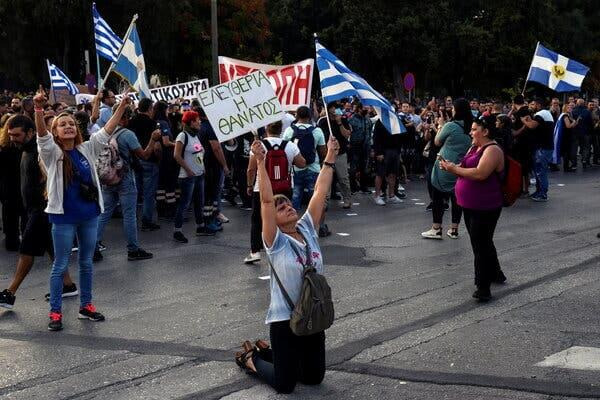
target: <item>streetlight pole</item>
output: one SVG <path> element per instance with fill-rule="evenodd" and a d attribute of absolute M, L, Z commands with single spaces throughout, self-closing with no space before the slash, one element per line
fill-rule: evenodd
<path fill-rule="evenodd" d="M 212 84 L 216 86 L 219 82 L 218 63 L 218 42 L 217 7 L 217 0 L 211 0 L 211 42 L 212 64 Z"/>

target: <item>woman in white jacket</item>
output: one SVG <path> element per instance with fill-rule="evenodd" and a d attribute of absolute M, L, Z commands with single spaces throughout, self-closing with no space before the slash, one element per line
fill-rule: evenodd
<path fill-rule="evenodd" d="M 125 109 L 132 102 L 127 95 L 104 128 L 93 134 L 89 141 L 84 142 L 74 117 L 68 113 L 62 113 L 55 117 L 48 132 L 45 122 L 43 110 L 47 100 L 44 92 L 39 92 L 34 98 L 34 105 L 38 150 L 47 174 L 47 186 L 48 204 L 46 209 L 52 226 L 52 234 L 55 256 L 50 279 L 50 322 L 47 328 L 52 331 L 62 330 L 62 303 L 63 275 L 67 269 L 74 238 L 77 234 L 79 249 L 80 309 L 78 318 L 101 322 L 105 317 L 97 311 L 92 303 L 92 259 L 96 241 L 98 218 L 103 209 L 103 200 L 95 165 L 100 152 L 107 146 L 110 136 L 114 131 Z"/>

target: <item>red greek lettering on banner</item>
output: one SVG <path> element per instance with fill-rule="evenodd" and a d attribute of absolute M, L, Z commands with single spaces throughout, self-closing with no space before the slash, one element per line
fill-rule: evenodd
<path fill-rule="evenodd" d="M 238 78 L 258 70 L 264 71 L 271 83 L 275 92 L 283 106 L 287 110 L 293 110 L 302 105 L 309 105 L 312 83 L 312 78 L 314 70 L 314 59 L 307 59 L 297 63 L 288 65 L 279 65 L 257 64 L 220 56 L 219 61 L 220 78 L 222 83 Z"/>

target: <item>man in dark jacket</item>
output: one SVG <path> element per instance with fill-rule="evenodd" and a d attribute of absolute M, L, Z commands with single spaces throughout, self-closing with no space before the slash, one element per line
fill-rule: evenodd
<path fill-rule="evenodd" d="M 577 150 L 579 146 L 581 156 L 581 161 L 583 168 L 587 168 L 589 166 L 590 158 L 590 137 L 593 127 L 593 121 L 591 113 L 587 108 L 584 99 L 578 99 L 576 105 L 573 109 L 572 114 L 574 120 L 578 122 L 576 126 L 572 129 L 573 137 L 570 148 L 570 158 L 573 166 L 576 168 L 577 164 Z"/>
<path fill-rule="evenodd" d="M 16 291 L 33 266 L 35 256 L 41 256 L 47 252 L 51 259 L 53 255 L 53 245 L 51 235 L 51 225 L 44 210 L 46 206 L 45 191 L 45 179 L 40 169 L 37 146 L 33 122 L 26 115 L 16 115 L 7 120 L 7 127 L 11 143 L 22 149 L 20 168 L 20 175 L 21 193 L 26 211 L 28 216 L 27 223 L 22 235 L 15 275 L 9 287 L 0 293 L 0 307 L 12 309 L 14 305 Z M 77 296 L 78 292 L 76 286 L 72 281 L 67 271 L 63 278 L 63 297 Z"/>

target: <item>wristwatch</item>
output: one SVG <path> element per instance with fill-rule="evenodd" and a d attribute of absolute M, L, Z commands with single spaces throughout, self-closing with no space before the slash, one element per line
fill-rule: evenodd
<path fill-rule="evenodd" d="M 335 164 L 333 163 L 328 162 L 324 161 L 323 164 L 325 166 L 331 167 L 331 168 L 335 170 Z"/>

